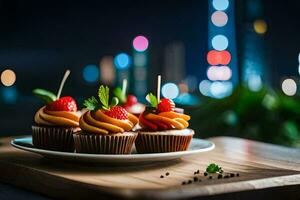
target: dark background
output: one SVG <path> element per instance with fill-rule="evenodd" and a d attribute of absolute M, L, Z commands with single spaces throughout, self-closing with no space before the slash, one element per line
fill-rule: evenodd
<path fill-rule="evenodd" d="M 88 64 L 99 64 L 99 60 L 106 55 L 115 55 L 120 52 L 126 52 L 131 53 L 131 41 L 136 35 L 143 34 L 150 40 L 150 70 L 149 77 L 152 81 L 157 74 L 163 72 L 162 49 L 167 45 L 175 41 L 185 42 L 186 50 L 186 75 L 196 75 L 199 81 L 205 78 L 207 45 L 208 2 L 192 0 L 162 1 L 139 1 L 135 0 L 119 1 L 51 1 L 47 0 L 42 1 L 0 0 L 0 71 L 9 68 L 14 69 L 18 77 L 15 85 L 18 90 L 18 101 L 14 104 L 6 104 L 1 101 L 0 108 L 0 136 L 15 134 L 29 134 L 34 113 L 43 103 L 31 95 L 32 89 L 38 87 L 56 91 L 65 69 L 69 68 L 72 72 L 70 77 L 65 86 L 63 93 L 77 98 L 81 106 L 81 99 L 94 94 L 99 84 L 87 84 L 82 77 L 82 68 Z M 263 0 L 261 18 L 267 21 L 268 27 L 267 33 L 261 37 L 265 44 L 264 50 L 266 63 L 266 84 L 279 88 L 282 78 L 288 76 L 293 76 L 298 80 L 298 55 L 300 51 L 299 24 L 300 15 L 299 11 L 300 2 L 291 0 L 281 1 Z M 247 6 L 247 0 L 237 0 L 235 3 L 236 15 L 237 46 L 246 43 L 243 38 L 246 27 L 250 28 L 254 18 L 246 14 Z M 243 50 L 239 48 L 237 52 L 239 63 L 242 58 Z M 149 89 L 156 87 L 150 83 Z"/>

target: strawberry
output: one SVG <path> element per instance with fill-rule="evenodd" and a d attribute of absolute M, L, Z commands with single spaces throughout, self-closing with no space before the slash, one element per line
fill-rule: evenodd
<path fill-rule="evenodd" d="M 69 96 L 64 96 L 66 97 L 62 97 L 48 104 L 47 103 L 46 109 L 50 111 L 62 111 L 77 112 L 77 106 L 76 102 L 73 98 Z"/>
<path fill-rule="evenodd" d="M 138 102 L 136 97 L 133 95 L 128 95 L 127 98 L 126 102 L 126 106 L 131 106 L 137 103 Z"/>
<path fill-rule="evenodd" d="M 157 108 L 158 112 L 165 112 L 174 111 L 175 106 L 174 102 L 170 99 L 164 98 L 163 99 L 162 98 L 157 106 Z"/>
<path fill-rule="evenodd" d="M 128 119 L 128 113 L 123 107 L 119 106 L 113 106 L 115 107 L 111 107 L 109 110 L 105 111 L 104 110 L 104 114 L 105 114 L 113 118 L 121 120 L 125 120 Z"/>

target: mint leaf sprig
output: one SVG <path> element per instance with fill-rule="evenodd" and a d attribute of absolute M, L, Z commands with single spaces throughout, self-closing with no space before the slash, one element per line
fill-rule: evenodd
<path fill-rule="evenodd" d="M 223 173 L 223 171 L 221 167 L 214 163 L 212 163 L 208 165 L 206 169 L 206 172 L 209 173 Z"/>
<path fill-rule="evenodd" d="M 109 88 L 110 87 L 101 85 L 98 90 L 98 99 L 95 99 L 97 98 L 93 96 L 85 100 L 83 104 L 86 108 L 87 109 L 92 111 L 93 110 L 97 110 L 101 108 L 106 110 L 110 110 L 110 107 L 116 106 L 119 102 L 118 98 L 117 97 L 113 97 L 110 105 L 109 102 Z"/>
<path fill-rule="evenodd" d="M 56 100 L 57 98 L 57 96 L 53 93 L 50 91 L 43 89 L 37 88 L 32 91 L 34 95 L 38 97 L 47 104 L 52 102 Z"/>
<path fill-rule="evenodd" d="M 113 93 L 119 100 L 121 104 L 127 103 L 126 102 L 126 95 L 123 94 L 125 93 L 123 93 L 121 88 L 119 87 L 117 87 L 113 92 Z"/>
<path fill-rule="evenodd" d="M 150 93 L 146 96 L 146 100 L 150 103 L 152 107 L 157 108 L 158 102 L 158 100 L 156 96 L 151 93 Z"/>

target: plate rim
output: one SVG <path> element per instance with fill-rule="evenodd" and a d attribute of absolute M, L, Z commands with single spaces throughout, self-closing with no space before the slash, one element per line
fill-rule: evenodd
<path fill-rule="evenodd" d="M 160 158 L 164 157 L 175 156 L 186 156 L 209 151 L 213 150 L 215 148 L 215 144 L 211 141 L 209 140 L 196 138 L 192 138 L 192 140 L 199 140 L 204 141 L 210 143 L 210 146 L 206 148 L 193 150 L 183 151 L 172 152 L 160 153 L 135 154 L 91 154 L 81 153 L 65 152 L 48 150 L 28 147 L 16 144 L 15 142 L 16 140 L 25 139 L 32 139 L 32 136 L 29 136 L 25 137 L 15 138 L 10 141 L 10 144 L 15 148 L 44 156 L 48 155 L 55 156 L 71 157 L 76 158 L 76 157 L 87 158 L 91 158 L 95 159 L 96 158 L 109 159 L 113 158 L 114 159 L 124 159 L 128 158 L 133 159 L 154 158 L 160 157 Z"/>

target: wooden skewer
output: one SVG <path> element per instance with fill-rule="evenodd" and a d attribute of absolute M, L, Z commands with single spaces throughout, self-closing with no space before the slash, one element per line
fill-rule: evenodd
<path fill-rule="evenodd" d="M 160 96 L 161 82 L 161 75 L 158 75 L 157 84 L 157 98 L 158 104 L 160 101 Z"/>
<path fill-rule="evenodd" d="M 66 80 L 67 80 L 68 77 L 70 73 L 70 70 L 66 70 L 66 71 L 60 84 L 60 86 L 57 94 L 57 98 L 55 99 L 59 99 L 64 85 Z"/>
<path fill-rule="evenodd" d="M 123 79 L 122 86 L 122 95 L 125 96 L 126 95 L 127 83 L 127 79 Z"/>

